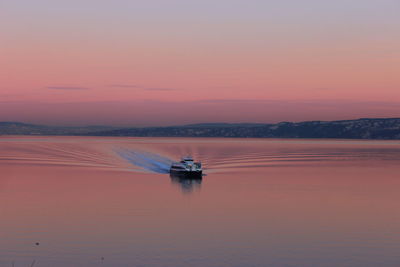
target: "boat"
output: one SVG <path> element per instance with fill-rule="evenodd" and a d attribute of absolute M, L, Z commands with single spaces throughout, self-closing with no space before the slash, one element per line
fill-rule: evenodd
<path fill-rule="evenodd" d="M 202 166 L 200 162 L 194 162 L 193 158 L 191 157 L 183 157 L 180 162 L 176 162 L 171 165 L 170 170 L 170 175 L 173 176 L 182 178 L 193 179 L 201 179 L 202 177 Z"/>

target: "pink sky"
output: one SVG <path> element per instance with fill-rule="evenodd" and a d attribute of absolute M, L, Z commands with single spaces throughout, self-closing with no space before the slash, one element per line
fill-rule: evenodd
<path fill-rule="evenodd" d="M 4 0 L 0 7 L 0 29 L 2 33 L 0 45 L 0 121 L 14 120 L 50 124 L 109 124 L 156 125 L 221 121 L 273 122 L 283 120 L 309 120 L 340 119 L 360 117 L 400 117 L 400 17 L 400 5 L 398 1 L 356 1 L 352 4 L 342 0 L 329 3 L 313 0 L 291 5 L 279 4 L 274 1 L 205 1 L 201 4 L 175 0 L 167 4 L 162 1 L 141 2 L 137 1 L 62 1 L 57 3 L 47 0 L 19 1 Z"/>

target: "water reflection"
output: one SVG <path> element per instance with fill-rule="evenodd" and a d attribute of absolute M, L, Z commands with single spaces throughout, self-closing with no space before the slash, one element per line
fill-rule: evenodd
<path fill-rule="evenodd" d="M 192 267 L 215 266 L 335 266 L 374 267 L 398 266 L 400 245 L 400 178 L 400 143 L 380 141 L 290 140 L 271 140 L 162 138 L 95 138 L 73 137 L 7 137 L 6 141 L 0 137 L 0 266 L 11 266 L 15 259 L 15 267 L 30 266 L 35 258 L 35 267 L 105 266 Z M 168 180 L 170 163 L 166 159 L 177 159 L 184 154 L 191 154 L 207 168 L 206 187 L 201 181 L 172 177 Z"/>
<path fill-rule="evenodd" d="M 172 184 L 174 184 L 180 186 L 183 193 L 191 193 L 196 190 L 200 190 L 202 182 L 202 177 L 192 178 L 187 177 L 183 176 L 178 176 L 170 174 L 170 176 Z"/>

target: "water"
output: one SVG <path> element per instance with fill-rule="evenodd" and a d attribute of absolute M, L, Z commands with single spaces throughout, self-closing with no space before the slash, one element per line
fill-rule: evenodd
<path fill-rule="evenodd" d="M 35 267 L 98 266 L 138 266 L 160 267 L 217 266 L 400 266 L 400 141 L 284 140 L 242 139 L 140 138 L 28 137 L 0 137 L 0 266 L 30 266 L 35 259 Z M 201 181 L 171 179 L 166 172 L 170 163 L 188 154 L 203 162 L 207 176 Z"/>

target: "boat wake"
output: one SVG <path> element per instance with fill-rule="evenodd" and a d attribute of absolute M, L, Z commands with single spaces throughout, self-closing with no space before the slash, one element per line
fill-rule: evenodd
<path fill-rule="evenodd" d="M 165 174 L 168 173 L 173 160 L 159 155 L 148 152 L 139 151 L 126 149 L 118 149 L 116 152 L 118 155 L 132 164 L 141 168 L 145 170 L 157 173 L 161 173 Z"/>

